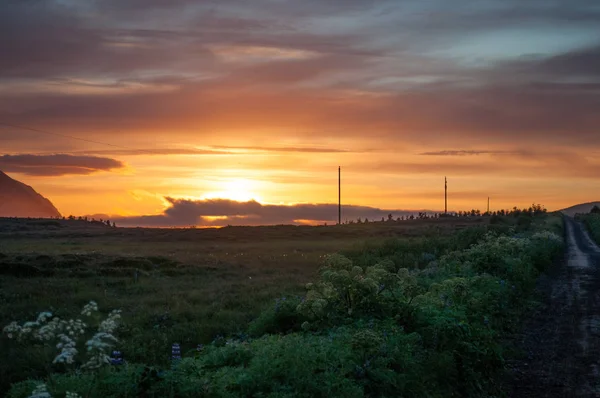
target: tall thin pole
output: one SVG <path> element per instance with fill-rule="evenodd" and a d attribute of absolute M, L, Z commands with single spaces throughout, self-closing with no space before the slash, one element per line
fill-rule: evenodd
<path fill-rule="evenodd" d="M 342 225 L 341 224 L 341 166 L 339 166 L 338 169 L 338 224 Z"/>
<path fill-rule="evenodd" d="M 487 208 L 487 212 L 489 215 L 490 211 L 490 197 L 488 197 Z"/>
<path fill-rule="evenodd" d="M 444 214 L 447 215 L 447 179 L 445 176 L 445 210 Z"/>

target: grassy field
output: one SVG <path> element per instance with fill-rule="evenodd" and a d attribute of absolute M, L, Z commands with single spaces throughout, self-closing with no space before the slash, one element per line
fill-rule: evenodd
<path fill-rule="evenodd" d="M 585 224 L 589 232 L 591 237 L 600 245 L 600 214 L 596 213 L 590 213 L 588 214 L 581 214 L 576 217 Z"/>
<path fill-rule="evenodd" d="M 176 341 L 186 351 L 211 341 L 215 336 L 243 332 L 264 307 L 271 305 L 277 297 L 304 294 L 304 285 L 315 278 L 326 254 L 360 248 L 366 244 L 375 246 L 393 237 L 412 238 L 428 236 L 445 236 L 469 226 L 485 224 L 489 221 L 484 218 L 469 219 L 442 219 L 320 227 L 301 226 L 237 227 L 214 229 L 117 229 L 78 221 L 19 220 L 1 219 L 0 224 L 0 326 L 15 320 L 34 318 L 41 310 L 50 310 L 62 317 L 73 316 L 87 301 L 96 300 L 104 310 L 119 308 L 123 310 L 125 328 L 120 333 L 124 354 L 128 361 L 163 365 L 169 361 L 171 344 Z M 0 376 L 2 392 L 12 383 L 26 376 L 43 375 L 46 370 L 42 364 L 51 361 L 53 352 L 33 353 L 15 346 L 2 337 L 0 341 Z"/>
<path fill-rule="evenodd" d="M 218 229 L 120 229 L 74 221 L 4 220 L 0 222 L 0 324 L 34 319 L 41 310 L 49 310 L 64 319 L 75 316 L 90 299 L 99 303 L 102 314 L 116 308 L 123 309 L 118 346 L 129 365 L 99 378 L 90 374 L 53 376 L 54 393 L 88 388 L 88 396 L 198 396 L 200 390 L 204 396 L 382 396 L 401 393 L 407 396 L 444 396 L 501 391 L 495 383 L 503 362 L 502 335 L 518 326 L 537 273 L 550 263 L 558 248 L 542 231 L 561 234 L 561 216 L 542 216 L 452 218 L 320 227 L 234 227 Z M 0 337 L 0 375 L 2 394 L 15 382 L 61 374 L 67 369 L 60 364 L 50 366 L 57 349 L 17 342 Z M 181 367 L 171 369 L 171 344 L 180 342 L 185 359 Z M 27 397 L 34 385 L 19 383 L 10 396 Z M 373 341 L 395 349 L 384 354 L 371 347 Z M 196 345 L 206 344 L 206 354 L 194 360 Z M 314 288 L 307 293 L 306 282 L 314 282 Z"/>

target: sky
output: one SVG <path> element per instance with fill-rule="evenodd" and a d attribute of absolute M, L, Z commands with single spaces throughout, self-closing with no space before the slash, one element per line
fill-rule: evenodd
<path fill-rule="evenodd" d="M 485 209 L 490 196 L 492 210 L 541 203 L 551 210 L 600 199 L 600 3 L 595 0 L 326 0 L 285 1 L 281 0 L 4 0 L 0 14 L 0 169 L 48 197 L 64 215 L 105 215 L 125 225 L 162 226 L 335 222 L 337 215 L 337 167 L 342 166 L 342 200 L 347 218 L 401 215 L 401 210 L 443 210 L 444 175 L 448 177 L 449 210 Z"/>

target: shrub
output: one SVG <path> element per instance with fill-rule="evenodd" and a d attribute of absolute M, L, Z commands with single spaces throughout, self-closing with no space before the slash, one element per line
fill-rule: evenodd
<path fill-rule="evenodd" d="M 594 213 L 592 214 L 584 215 L 582 218 L 590 233 L 592 237 L 596 242 L 596 243 L 600 244 L 600 214 Z"/>
<path fill-rule="evenodd" d="M 294 331 L 299 331 L 303 322 L 308 319 L 296 310 L 298 306 L 304 299 L 294 296 L 284 297 L 275 299 L 275 304 L 266 309 L 260 314 L 258 318 L 251 322 L 249 326 L 249 335 L 257 337 L 268 334 L 288 333 Z"/>

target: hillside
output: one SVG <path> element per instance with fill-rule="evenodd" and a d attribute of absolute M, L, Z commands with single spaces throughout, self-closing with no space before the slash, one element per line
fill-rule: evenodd
<path fill-rule="evenodd" d="M 60 213 L 49 200 L 38 193 L 31 187 L 18 181 L 13 179 L 0 170 L 0 217 L 42 217 L 46 218 L 53 217 L 61 217 Z"/>
<path fill-rule="evenodd" d="M 576 205 L 560 210 L 563 213 L 570 216 L 573 216 L 578 213 L 589 213 L 591 209 L 595 206 L 596 206 L 600 207 L 600 201 L 595 201 L 597 202 L 590 202 Z"/>

